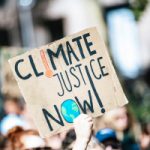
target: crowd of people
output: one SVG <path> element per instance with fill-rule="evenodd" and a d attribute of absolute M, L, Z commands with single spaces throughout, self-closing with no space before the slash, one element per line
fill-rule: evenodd
<path fill-rule="evenodd" d="M 150 150 L 150 124 L 139 124 L 135 119 L 132 114 L 129 110 L 128 106 L 118 108 L 106 113 L 106 114 L 97 118 L 92 118 L 86 114 L 82 114 L 75 119 L 73 128 L 68 131 L 66 131 L 45 139 L 41 138 L 38 132 L 35 127 L 29 112 L 22 100 L 12 97 L 5 97 L 4 102 L 4 108 L 5 116 L 1 119 L 0 128 L 0 150 L 45 150 L 71 150 L 69 149 L 78 150 L 111 150 L 115 149 L 120 150 Z"/>

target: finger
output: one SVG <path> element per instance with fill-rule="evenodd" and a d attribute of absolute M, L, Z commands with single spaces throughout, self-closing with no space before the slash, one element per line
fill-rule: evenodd
<path fill-rule="evenodd" d="M 88 121 L 93 121 L 91 117 L 86 118 L 86 122 L 87 121 L 90 122 Z"/>
<path fill-rule="evenodd" d="M 81 119 L 87 119 L 89 116 L 86 114 L 82 114 L 79 116 L 83 118 Z"/>

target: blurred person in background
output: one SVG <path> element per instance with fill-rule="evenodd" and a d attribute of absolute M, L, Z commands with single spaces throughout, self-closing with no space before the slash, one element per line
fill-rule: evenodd
<path fill-rule="evenodd" d="M 36 130 L 25 130 L 21 127 L 17 126 L 10 129 L 7 134 L 7 142 L 5 145 L 5 149 L 8 150 L 43 150 L 41 149 L 46 150 L 63 150 L 61 149 L 67 150 L 71 149 L 76 150 L 102 150 L 98 145 L 93 147 L 93 144 L 90 144 L 92 140 L 91 141 L 92 135 L 92 130 L 93 124 L 92 117 L 89 116 L 85 114 L 81 114 L 81 115 L 77 117 L 74 121 L 74 127 L 76 139 L 73 139 L 74 142 L 73 142 L 71 147 L 63 147 L 56 148 L 48 146 L 47 145 L 47 140 L 41 138 Z M 55 140 L 55 147 L 57 147 L 57 143 Z"/>
<path fill-rule="evenodd" d="M 7 135 L 8 140 L 7 145 L 7 149 L 14 150 L 31 150 L 37 148 L 44 148 L 46 144 L 45 143 L 44 139 L 41 138 L 36 130 L 25 130 L 21 127 L 17 126 L 15 127 L 10 129 Z"/>
<path fill-rule="evenodd" d="M 142 150 L 149 150 L 150 148 L 150 123 L 145 123 L 143 124 L 142 125 L 142 133 L 140 139 L 140 145 Z"/>
<path fill-rule="evenodd" d="M 13 127 L 17 126 L 17 125 L 22 127 L 25 128 L 27 127 L 27 123 L 24 119 L 22 115 L 24 104 L 20 101 L 21 100 L 15 97 L 10 97 L 6 96 L 4 100 L 4 111 L 6 115 L 5 115 L 1 121 L 0 126 L 0 130 L 3 135 L 6 135 L 9 129 L 13 128 Z"/>
<path fill-rule="evenodd" d="M 96 133 L 96 137 L 99 142 L 103 148 L 103 149 L 108 150 L 114 150 L 112 149 L 122 150 L 121 146 L 121 142 L 117 139 L 116 133 L 113 129 L 107 128 L 105 128 L 100 130 Z"/>
<path fill-rule="evenodd" d="M 2 150 L 6 148 L 7 138 L 5 137 L 0 133 L 0 149 Z"/>
<path fill-rule="evenodd" d="M 138 138 L 140 134 L 140 128 L 139 126 L 134 119 L 133 116 L 126 107 L 123 107 L 112 110 L 104 115 L 104 119 L 106 126 L 111 128 L 115 130 L 117 133 L 118 138 L 121 140 L 122 149 L 125 150 L 139 150 L 140 148 L 140 147 L 137 140 L 140 140 L 136 138 Z"/>
<path fill-rule="evenodd" d="M 76 150 L 101 150 L 101 149 L 98 144 L 96 145 L 97 144 L 92 141 L 94 141 L 92 137 L 92 130 L 93 124 L 92 117 L 89 116 L 85 114 L 82 114 L 74 120 L 74 136 L 77 138 L 73 138 L 71 147 L 62 147 L 60 140 L 66 138 L 66 140 L 69 140 L 66 135 L 66 132 L 55 135 L 49 138 L 49 140 L 53 140 L 51 142 L 53 143 L 51 148 L 47 140 L 48 139 L 43 139 L 41 138 L 36 130 L 26 130 L 21 127 L 17 126 L 14 127 L 10 129 L 5 137 L 6 141 L 3 145 L 3 149 L 4 150 L 43 150 L 63 150 L 61 149 L 67 150 L 71 149 Z M 0 147 L 1 150 L 2 148 L 2 147 Z"/>
<path fill-rule="evenodd" d="M 4 110 L 7 116 L 9 114 L 13 114 L 20 115 L 22 113 L 24 106 L 22 102 L 21 102 L 19 98 L 15 97 L 5 96 L 4 99 Z"/>
<path fill-rule="evenodd" d="M 61 150 L 62 148 L 63 140 L 64 140 L 66 136 L 66 132 L 64 130 L 64 132 L 54 135 L 45 139 L 46 141 L 46 146 L 49 147 L 50 147 L 54 150 Z"/>

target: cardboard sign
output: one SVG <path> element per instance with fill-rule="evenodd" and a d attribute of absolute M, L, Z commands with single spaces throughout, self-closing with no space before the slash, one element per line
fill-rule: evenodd
<path fill-rule="evenodd" d="M 113 67 L 104 43 L 97 32 L 96 28 L 90 28 L 76 34 L 69 36 L 57 41 L 42 47 L 29 51 L 22 55 L 16 57 L 9 60 L 10 65 L 17 80 L 22 93 L 25 99 L 30 110 L 34 120 L 39 130 L 41 136 L 46 137 L 58 133 L 71 127 L 74 119 L 76 117 L 81 113 L 87 113 L 94 117 L 96 117 L 103 114 L 107 111 L 116 107 L 122 106 L 128 102 L 123 92 Z"/>
<path fill-rule="evenodd" d="M 1 72 L 0 76 L 1 82 L 1 91 L 3 94 L 7 94 L 11 96 L 20 97 L 21 95 L 21 94 L 16 81 L 14 77 L 10 68 L 10 66 L 8 62 L 8 58 L 9 60 L 10 58 L 18 55 L 23 53 L 24 51 L 25 53 L 25 49 L 20 48 L 16 47 L 1 47 L 0 50 L 0 68 Z"/>

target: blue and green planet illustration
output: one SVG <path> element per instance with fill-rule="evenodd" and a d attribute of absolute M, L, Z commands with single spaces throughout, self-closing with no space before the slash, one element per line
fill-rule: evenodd
<path fill-rule="evenodd" d="M 61 112 L 65 120 L 69 123 L 73 123 L 73 121 L 76 117 L 80 115 L 80 111 L 78 106 L 76 102 L 75 101 L 71 99 L 68 99 L 64 101 L 61 105 Z"/>

